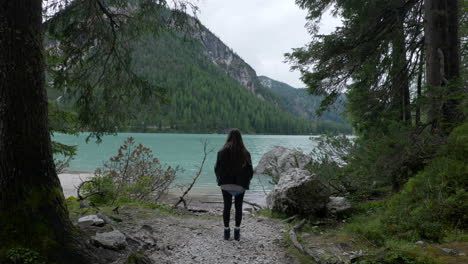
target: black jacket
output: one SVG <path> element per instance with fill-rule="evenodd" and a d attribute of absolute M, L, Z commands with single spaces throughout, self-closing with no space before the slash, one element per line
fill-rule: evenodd
<path fill-rule="evenodd" d="M 215 172 L 217 180 L 218 185 L 230 184 L 234 184 L 239 185 L 246 189 L 249 189 L 250 182 L 253 176 L 253 169 L 250 154 L 250 152 L 247 164 L 243 167 L 236 166 L 232 166 L 231 161 L 228 156 L 227 149 L 219 151 L 217 155 L 217 159 L 215 167 Z"/>

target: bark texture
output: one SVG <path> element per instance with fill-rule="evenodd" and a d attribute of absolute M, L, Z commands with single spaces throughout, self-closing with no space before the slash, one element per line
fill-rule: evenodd
<path fill-rule="evenodd" d="M 0 226 L 0 255 L 10 249 L 18 247 L 27 248 L 37 251 L 50 260 L 60 263 L 84 263 L 76 248 L 72 248 L 72 239 L 73 225 L 69 219 L 61 186 L 54 168 L 48 124 L 48 106 L 45 86 L 42 23 L 42 0 L 8 0 L 0 2 Z"/>
<path fill-rule="evenodd" d="M 456 99 L 450 97 L 454 94 L 463 90 L 463 88 L 457 86 L 454 82 L 460 75 L 460 60 L 459 47 L 458 24 L 458 0 L 427 0 L 425 3 L 425 13 L 426 21 L 425 28 L 427 83 L 432 91 L 432 103 L 429 115 L 435 129 L 441 128 L 448 133 L 451 127 L 461 119 L 461 115 L 457 109 L 458 103 Z"/>
<path fill-rule="evenodd" d="M 409 82 L 406 52 L 406 45 L 403 19 L 404 15 L 398 15 L 398 22 L 394 29 L 392 43 L 392 69 L 391 73 L 392 77 L 392 91 L 395 110 L 399 112 L 399 119 L 407 123 L 411 123 L 411 114 L 410 101 Z"/>

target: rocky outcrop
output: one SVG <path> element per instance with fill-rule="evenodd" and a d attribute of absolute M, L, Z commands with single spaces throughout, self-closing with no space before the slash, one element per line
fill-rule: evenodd
<path fill-rule="evenodd" d="M 273 149 L 263 155 L 260 161 L 255 169 L 255 173 L 260 174 L 266 174 L 275 177 L 279 177 L 284 173 L 292 168 L 305 169 L 303 168 L 313 160 L 308 156 L 296 150 L 289 149 L 281 146 L 275 146 Z"/>
<path fill-rule="evenodd" d="M 259 87 L 255 70 L 243 60 L 230 48 L 223 43 L 220 39 L 207 29 L 203 28 L 195 37 L 200 40 L 205 49 L 204 50 L 205 55 L 215 64 L 225 71 L 228 75 L 253 93 L 258 94 Z"/>
<path fill-rule="evenodd" d="M 325 214 L 326 206 L 329 201 L 330 192 L 329 188 L 320 181 L 316 176 L 305 170 L 293 168 L 282 174 L 278 183 L 271 192 L 267 195 L 267 205 L 271 210 L 289 215 L 300 215 L 305 216 Z"/>

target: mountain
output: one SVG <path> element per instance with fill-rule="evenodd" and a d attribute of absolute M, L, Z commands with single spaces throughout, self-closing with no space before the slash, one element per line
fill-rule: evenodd
<path fill-rule="evenodd" d="M 161 33 L 156 37 L 152 33 L 142 37 L 132 43 L 132 67 L 134 71 L 156 86 L 165 88 L 167 92 L 168 104 L 162 104 L 157 101 L 150 102 L 146 104 L 135 103 L 133 111 L 137 114 L 128 120 L 128 126 L 121 129 L 133 131 L 204 133 L 222 133 L 231 128 L 236 127 L 247 133 L 286 134 L 314 134 L 332 131 L 345 132 L 351 132 L 338 123 L 333 123 L 307 120 L 287 111 L 288 107 L 284 100 L 269 89 L 262 85 L 254 69 L 243 60 L 217 37 L 205 27 L 201 25 L 201 31 L 193 31 L 189 36 L 169 29 Z"/>
<path fill-rule="evenodd" d="M 315 121 L 317 120 L 335 122 L 343 124 L 347 124 L 346 123 L 343 117 L 345 97 L 341 96 L 330 108 L 330 110 L 326 111 L 319 116 L 317 116 L 316 112 L 319 108 L 323 97 L 309 94 L 307 90 L 303 88 L 294 88 L 287 84 L 270 78 L 265 76 L 259 76 L 258 78 L 260 82 L 264 87 L 268 88 L 271 92 L 280 97 L 286 106 L 287 111 L 296 116 Z"/>

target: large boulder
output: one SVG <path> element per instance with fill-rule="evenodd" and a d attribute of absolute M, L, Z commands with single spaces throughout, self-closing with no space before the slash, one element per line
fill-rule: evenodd
<path fill-rule="evenodd" d="M 274 146 L 273 149 L 263 155 L 260 161 L 255 169 L 255 173 L 260 174 L 267 174 L 274 177 L 279 177 L 285 172 L 292 168 L 297 168 L 304 169 L 304 167 L 312 161 L 311 157 L 306 155 L 301 152 L 296 150 L 290 149 L 280 146 Z"/>
<path fill-rule="evenodd" d="M 320 215 L 326 213 L 326 206 L 329 201 L 330 192 L 329 188 L 320 181 L 316 175 L 313 175 L 308 171 L 296 168 L 292 168 L 285 173 L 281 175 L 278 183 L 271 192 L 267 195 L 267 205 L 271 210 L 284 213 L 288 215 Z"/>
<path fill-rule="evenodd" d="M 119 250 L 124 249 L 127 247 L 126 236 L 118 230 L 114 230 L 110 232 L 98 233 L 94 236 L 91 237 L 92 242 L 98 246 L 109 249 L 114 250 Z"/>

